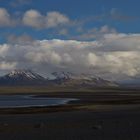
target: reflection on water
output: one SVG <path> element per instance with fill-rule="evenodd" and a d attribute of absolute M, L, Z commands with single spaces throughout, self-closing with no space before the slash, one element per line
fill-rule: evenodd
<path fill-rule="evenodd" d="M 53 98 L 43 97 L 39 97 L 28 95 L 0 95 L 0 108 L 7 108 L 11 107 L 9 108 L 20 107 L 31 107 L 35 106 L 33 107 L 44 106 L 49 106 L 60 105 L 68 103 L 68 102 L 73 100 L 75 99 L 63 98 Z"/>

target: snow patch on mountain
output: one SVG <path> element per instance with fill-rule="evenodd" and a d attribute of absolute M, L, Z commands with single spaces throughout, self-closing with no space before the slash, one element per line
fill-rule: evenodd
<path fill-rule="evenodd" d="M 40 74 L 35 73 L 30 70 L 14 70 L 12 71 L 8 74 L 7 73 L 6 77 L 13 78 L 20 78 L 20 77 L 25 79 L 34 80 L 38 80 L 36 79 L 40 80 L 45 78 L 39 75 Z"/>

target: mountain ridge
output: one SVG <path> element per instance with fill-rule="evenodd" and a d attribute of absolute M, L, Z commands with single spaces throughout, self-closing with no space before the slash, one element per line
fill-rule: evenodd
<path fill-rule="evenodd" d="M 76 74 L 69 72 L 54 72 L 51 74 L 53 77 L 53 79 L 49 78 L 50 77 L 45 78 L 37 73 L 34 72 L 30 70 L 22 69 L 16 70 L 18 69 L 16 69 L 5 75 L 0 77 L 0 85 L 40 85 L 51 86 L 55 85 L 62 86 L 81 87 L 94 87 L 111 86 L 116 86 L 118 85 L 114 82 L 107 80 L 106 80 L 102 78 L 93 76 L 94 75 L 82 74 Z"/>

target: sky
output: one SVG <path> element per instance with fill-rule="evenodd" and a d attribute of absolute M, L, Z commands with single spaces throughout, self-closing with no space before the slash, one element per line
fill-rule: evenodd
<path fill-rule="evenodd" d="M 66 0 L 0 0 L 0 75 L 8 71 L 15 69 L 31 69 L 44 75 L 56 71 L 69 71 L 75 73 L 88 73 L 104 77 L 115 80 L 117 79 L 132 78 L 140 77 L 140 7 L 139 9 L 140 1 L 138 0 Z"/>

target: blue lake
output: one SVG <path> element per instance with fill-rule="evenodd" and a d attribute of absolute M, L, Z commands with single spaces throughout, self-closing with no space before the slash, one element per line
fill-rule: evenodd
<path fill-rule="evenodd" d="M 30 95 L 0 95 L 0 108 L 11 108 L 26 107 L 37 107 L 50 106 L 61 105 L 66 104 L 70 101 L 72 101 L 76 99 L 64 98 L 55 98 L 41 97 Z"/>

